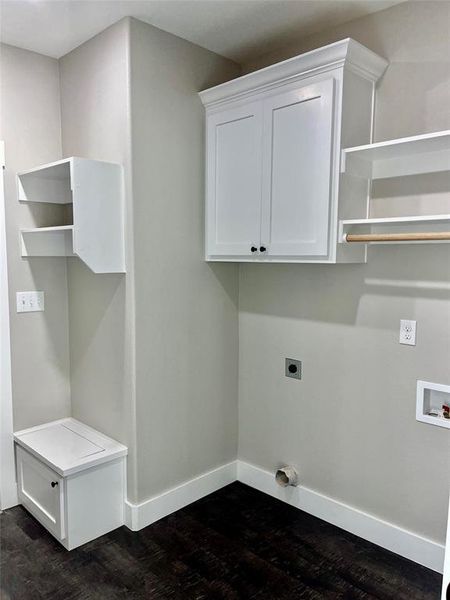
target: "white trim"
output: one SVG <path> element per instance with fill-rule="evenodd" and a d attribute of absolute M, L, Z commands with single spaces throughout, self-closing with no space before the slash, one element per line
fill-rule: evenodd
<path fill-rule="evenodd" d="M 274 84 L 279 85 L 297 76 L 310 76 L 328 68 L 337 68 L 343 66 L 374 82 L 378 80 L 384 72 L 388 65 L 387 61 L 354 40 L 347 38 L 267 67 L 200 92 L 200 98 L 205 106 L 210 106 L 224 101 L 228 101 L 249 93 L 261 92 L 269 88 Z"/>
<path fill-rule="evenodd" d="M 128 501 L 125 502 L 125 525 L 133 531 L 137 531 L 180 509 L 229 484 L 236 481 L 237 462 L 233 461 L 201 475 L 163 493 L 138 504 L 134 504 Z"/>
<path fill-rule="evenodd" d="M 250 464 L 242 461 L 238 461 L 237 477 L 239 481 L 345 530 L 382 547 L 442 574 L 445 547 L 435 542 L 338 501 L 302 486 L 282 488 L 276 483 L 272 473 Z"/>
<path fill-rule="evenodd" d="M 6 509 L 18 504 L 14 454 L 12 404 L 10 332 L 7 260 L 4 182 L 5 153 L 4 142 L 0 140 L 0 320 L 1 324 L 0 331 L 0 509 Z"/>
<path fill-rule="evenodd" d="M 438 572 L 442 573 L 445 547 L 435 542 L 338 501 L 303 486 L 282 488 L 275 483 L 274 474 L 243 461 L 238 460 L 212 470 L 139 504 L 125 501 L 125 525 L 133 531 L 137 531 L 227 485 L 237 480 L 253 488 L 265 493 L 386 549 Z"/>

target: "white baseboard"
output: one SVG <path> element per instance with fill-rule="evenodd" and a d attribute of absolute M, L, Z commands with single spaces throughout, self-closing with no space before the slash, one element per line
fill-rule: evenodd
<path fill-rule="evenodd" d="M 125 525 L 133 531 L 137 531 L 223 487 L 237 480 L 267 494 L 384 548 L 436 571 L 442 573 L 443 569 L 445 547 L 442 545 L 319 493 L 303 486 L 283 488 L 276 484 L 273 474 L 258 467 L 242 461 L 234 461 L 197 477 L 139 504 L 125 502 Z"/>
<path fill-rule="evenodd" d="M 443 569 L 445 547 L 437 543 L 404 529 L 302 486 L 282 488 L 276 483 L 273 474 L 258 467 L 242 461 L 238 461 L 237 470 L 237 477 L 239 481 L 345 530 L 382 547 L 440 573 Z"/>
<path fill-rule="evenodd" d="M 125 526 L 134 531 L 139 530 L 225 486 L 236 481 L 237 462 L 233 461 L 197 477 L 139 504 L 133 504 L 127 501 L 125 503 Z"/>

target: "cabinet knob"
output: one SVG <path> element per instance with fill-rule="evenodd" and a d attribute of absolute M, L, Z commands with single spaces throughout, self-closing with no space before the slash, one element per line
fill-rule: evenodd
<path fill-rule="evenodd" d="M 252 253 L 257 252 L 257 247 L 253 246 L 251 246 L 251 251 Z"/>
<path fill-rule="evenodd" d="M 266 252 L 266 247 L 264 246 L 260 246 L 260 252 Z"/>
<path fill-rule="evenodd" d="M 53 488 L 58 485 L 58 482 L 52 481 L 51 483 L 51 487 Z"/>

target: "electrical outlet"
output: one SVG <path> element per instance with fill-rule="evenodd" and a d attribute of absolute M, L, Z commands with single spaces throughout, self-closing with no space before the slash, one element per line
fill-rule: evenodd
<path fill-rule="evenodd" d="M 31 291 L 27 292 L 16 292 L 16 300 L 17 312 L 29 312 L 44 311 L 44 292 L 40 291 Z"/>
<path fill-rule="evenodd" d="M 399 340 L 400 344 L 412 345 L 416 345 L 416 321 L 410 320 L 400 320 L 400 331 Z"/>
<path fill-rule="evenodd" d="M 287 358 L 285 360 L 285 376 L 298 379 L 301 379 L 302 375 L 302 366 L 301 361 L 295 359 Z"/>

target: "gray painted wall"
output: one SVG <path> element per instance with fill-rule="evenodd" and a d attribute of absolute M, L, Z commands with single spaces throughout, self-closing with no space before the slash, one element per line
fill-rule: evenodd
<path fill-rule="evenodd" d="M 3 44 L 0 52 L 1 70 L 1 125 L 0 138 L 5 141 L 6 162 L 5 183 L 8 265 L 10 305 L 14 428 L 18 430 L 70 415 L 69 355 L 68 348 L 68 311 L 66 265 L 65 259 L 45 258 L 22 259 L 18 233 L 20 228 L 58 224 L 62 210 L 46 204 L 18 204 L 15 173 L 61 158 L 61 130 L 58 62 L 54 59 Z M 16 291 L 40 290 L 45 292 L 45 312 L 16 314 Z"/>
<path fill-rule="evenodd" d="M 204 197 L 204 111 L 196 92 L 237 75 L 238 67 L 229 61 L 179 38 L 138 21 L 131 20 L 132 110 L 135 281 L 136 285 L 136 339 L 137 431 L 139 498 L 143 500 L 235 458 L 237 453 L 237 394 L 238 338 L 237 317 L 238 265 L 208 265 L 203 261 Z"/>
<path fill-rule="evenodd" d="M 64 154 L 115 162 L 124 165 L 126 192 L 127 250 L 127 274 L 94 274 L 77 259 L 68 259 L 69 317 L 72 405 L 73 417 L 129 445 L 128 474 L 128 491 L 130 500 L 136 498 L 134 411 L 134 327 L 132 228 L 130 111 L 129 102 L 130 89 L 129 72 L 129 20 L 124 19 L 101 33 L 60 59 L 62 140 Z"/>
<path fill-rule="evenodd" d="M 444 542 L 450 471 L 450 442 L 448 430 L 415 422 L 415 388 L 417 378 L 450 384 L 450 253 L 448 245 L 370 247 L 368 265 L 317 266 L 313 265 L 242 265 L 240 271 L 240 427 L 239 458 L 272 471 L 282 462 L 297 464 L 304 485 L 437 541 Z M 406 3 L 314 36 L 245 66 L 246 72 L 350 35 L 392 62 L 378 89 L 375 141 L 450 128 L 450 56 L 449 3 L 445 2 Z M 384 208 L 404 215 L 428 204 L 436 213 L 442 210 L 442 178 L 426 182 L 435 188 L 433 197 L 412 198 L 406 181 L 403 189 L 391 188 L 395 210 L 385 203 Z M 417 347 L 398 345 L 399 318 L 417 319 Z M 284 378 L 284 356 L 303 360 L 304 376 L 301 382 Z M 387 187 L 378 192 L 380 198 L 389 194 Z M 412 189 L 420 190 L 418 180 L 412 181 Z M 449 213 L 448 176 L 445 189 Z"/>
<path fill-rule="evenodd" d="M 9 127 L 4 134 L 10 166 L 8 196 L 12 195 L 15 171 L 56 159 L 62 156 L 76 155 L 124 164 L 127 201 L 127 275 L 94 275 L 77 259 L 33 259 L 34 269 L 28 279 L 20 273 L 30 266 L 18 256 L 19 210 L 24 214 L 20 225 L 30 224 L 29 209 L 10 202 L 8 220 L 10 247 L 11 294 L 17 289 L 45 289 L 46 313 L 12 318 L 15 429 L 70 415 L 129 445 L 128 476 L 128 499 L 139 501 L 237 457 L 237 444 L 238 268 L 235 264 L 212 267 L 203 262 L 203 108 L 196 92 L 237 75 L 238 67 L 227 60 L 155 28 L 125 18 L 67 55 L 58 61 L 13 48 L 8 50 L 4 81 L 9 90 L 4 105 Z M 37 224 L 53 224 L 60 217 L 52 207 L 38 207 L 32 215 Z M 31 338 L 40 352 L 36 359 L 31 356 L 30 323 L 40 324 Z M 9 143 L 19 131 L 15 161 Z M 133 149 L 131 145 L 131 91 L 133 100 Z M 136 189 L 133 199 L 131 168 L 132 151 L 134 156 L 133 183 Z M 39 220 L 44 213 L 57 219 L 51 222 Z M 139 386 L 139 405 L 135 406 L 135 386 Z M 24 80 L 30 86 L 23 101 Z M 135 310 L 139 327 L 135 341 Z M 137 472 L 136 447 L 141 461 Z M 130 73 L 130 43 L 133 57 Z M 135 283 L 134 253 L 137 257 Z M 30 133 L 30 120 L 35 129 Z"/>
<path fill-rule="evenodd" d="M 237 266 L 224 266 L 214 270 L 202 262 L 203 214 L 203 108 L 195 92 L 237 74 L 237 67 L 228 61 L 162 31 L 127 18 L 93 38 L 60 60 L 63 145 L 64 154 L 119 162 L 125 165 L 127 186 L 127 213 L 128 275 L 94 275 L 77 260 L 68 260 L 70 358 L 71 362 L 72 416 L 128 444 L 130 451 L 128 466 L 128 498 L 132 501 L 142 500 L 237 457 Z"/>

